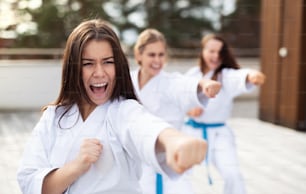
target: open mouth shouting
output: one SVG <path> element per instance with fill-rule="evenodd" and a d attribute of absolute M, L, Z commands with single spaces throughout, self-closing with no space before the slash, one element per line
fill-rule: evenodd
<path fill-rule="evenodd" d="M 99 95 L 101 95 L 105 93 L 108 86 L 109 85 L 105 82 L 103 83 L 95 83 L 90 85 L 90 88 L 93 93 Z"/>
<path fill-rule="evenodd" d="M 108 100 L 110 96 L 112 88 L 111 85 L 112 85 L 111 82 L 107 82 L 103 81 L 105 82 L 93 82 L 87 85 L 87 93 L 89 97 L 92 101 L 93 102 L 98 105 L 101 104 L 102 104 Z"/>

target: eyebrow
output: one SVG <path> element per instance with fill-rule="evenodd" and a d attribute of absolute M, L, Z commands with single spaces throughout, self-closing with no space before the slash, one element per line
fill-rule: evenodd
<path fill-rule="evenodd" d="M 102 58 L 102 60 L 115 59 L 113 58 L 115 57 L 112 56 L 108 57 Z M 82 62 L 84 60 L 90 61 L 94 61 L 94 59 L 86 58 L 81 58 Z"/>

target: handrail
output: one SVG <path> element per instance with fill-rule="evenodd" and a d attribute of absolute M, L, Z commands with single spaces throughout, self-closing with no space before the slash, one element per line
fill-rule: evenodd
<path fill-rule="evenodd" d="M 63 53 L 63 49 L 59 48 L 0 48 L 0 59 L 57 59 L 62 57 Z"/>

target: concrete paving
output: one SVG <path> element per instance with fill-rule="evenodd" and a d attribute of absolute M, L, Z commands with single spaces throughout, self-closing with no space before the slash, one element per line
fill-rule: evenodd
<path fill-rule="evenodd" d="M 302 133 L 286 128 L 263 122 L 253 118 L 247 118 L 237 117 L 229 120 L 229 125 L 233 128 L 236 135 L 236 139 L 239 161 L 240 161 L 241 171 L 244 177 L 248 194 L 302 194 L 306 193 L 306 187 L 305 183 L 306 179 L 306 135 Z M 223 181 L 219 174 L 212 167 L 212 174 L 214 181 L 213 186 L 208 186 L 205 174 L 206 170 L 202 167 L 198 167 L 192 179 L 194 181 L 198 194 L 222 194 Z"/>
<path fill-rule="evenodd" d="M 256 103 L 248 102 L 248 107 L 253 106 L 253 113 L 248 115 L 241 115 L 238 110 L 228 122 L 233 129 L 236 135 L 237 148 L 242 172 L 246 185 L 249 194 L 302 194 L 306 193 L 306 134 L 287 128 L 260 121 L 252 116 L 255 116 L 254 106 Z M 0 112 L 0 143 L 1 141 L 0 154 L 1 158 L 0 163 L 0 194 L 20 194 L 16 179 L 16 172 L 25 144 L 29 137 L 31 131 L 40 116 L 39 112 L 18 111 L 20 112 Z M 212 168 L 211 172 L 214 182 L 212 186 L 207 185 L 206 172 L 204 167 L 199 166 L 195 168 L 195 172 L 191 178 L 194 184 L 197 194 L 222 194 L 223 181 L 217 171 Z M 237 108 L 245 106 L 236 101 Z"/>

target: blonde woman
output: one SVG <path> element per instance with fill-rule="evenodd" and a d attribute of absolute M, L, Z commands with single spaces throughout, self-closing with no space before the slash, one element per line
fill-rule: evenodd
<path fill-rule="evenodd" d="M 214 97 L 218 92 L 221 86 L 218 82 L 207 79 L 200 79 L 200 80 L 187 77 L 177 73 L 168 73 L 163 70 L 166 63 L 167 55 L 167 46 L 166 41 L 162 33 L 155 29 L 145 29 L 139 36 L 134 47 L 134 51 L 135 59 L 139 66 L 136 70 L 131 73 L 132 81 L 137 95 L 144 106 L 153 114 L 161 118 L 170 123 L 178 129 L 182 126 L 186 111 L 195 106 L 205 106 L 207 102 L 208 98 Z M 193 193 L 190 180 L 185 175 L 175 180 L 170 179 L 166 176 L 156 175 L 156 171 L 144 164 L 143 170 L 143 174 L 140 182 L 144 193 L 149 194 L 163 193 L 164 194 L 180 194 Z"/>

